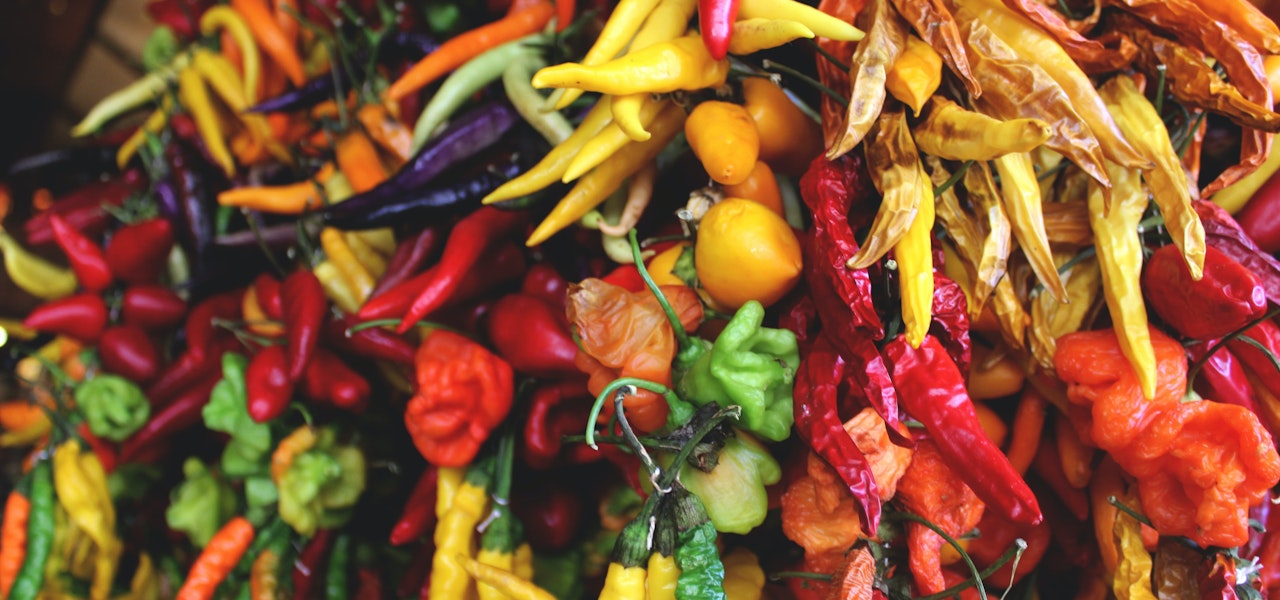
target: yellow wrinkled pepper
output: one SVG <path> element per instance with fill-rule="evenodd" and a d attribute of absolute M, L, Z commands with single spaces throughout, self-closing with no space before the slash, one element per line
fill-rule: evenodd
<path fill-rule="evenodd" d="M 866 148 L 867 164 L 872 181 L 883 198 L 865 241 L 856 254 L 846 264 L 852 269 L 866 268 L 880 259 L 905 236 L 920 206 L 924 191 L 930 184 L 919 163 L 919 155 L 908 128 L 904 110 L 882 113 L 879 123 L 879 130 Z"/>
<path fill-rule="evenodd" d="M 675 592 L 677 581 L 681 571 L 675 562 L 674 556 L 664 555 L 656 551 L 649 557 L 645 586 L 647 600 L 676 600 Z"/>
<path fill-rule="evenodd" d="M 940 85 L 942 76 L 942 57 L 933 47 L 916 36 L 908 34 L 905 48 L 893 63 L 887 74 L 885 85 L 889 94 L 912 108 L 914 116 L 919 116 L 924 105 L 933 95 Z"/>
<path fill-rule="evenodd" d="M 724 587 L 726 594 L 727 600 L 760 600 L 766 578 L 756 555 L 744 547 L 739 547 L 727 555 L 723 560 L 725 570 Z"/>
<path fill-rule="evenodd" d="M 1021 247 L 1037 277 L 1055 298 L 1062 299 L 1066 294 L 1064 285 L 1054 265 L 1044 224 L 1042 204 L 1039 185 L 1030 156 L 1025 153 L 1012 153 L 995 158 L 994 163 L 1000 178 L 1001 198 L 1012 227 L 1013 234 Z"/>
<path fill-rule="evenodd" d="M 1118 600 L 1156 600 L 1151 587 L 1151 576 L 1154 562 L 1144 546 L 1138 521 L 1121 510 L 1117 515 L 1113 528 L 1114 539 L 1118 550 L 1118 563 L 1112 579 L 1112 588 Z"/>
<path fill-rule="evenodd" d="M 435 553 L 430 574 L 430 596 L 434 598 L 477 598 L 477 590 L 473 580 L 456 557 L 472 558 L 475 554 L 475 543 L 474 534 L 477 525 L 487 512 L 488 498 L 487 489 L 490 477 L 487 467 L 475 466 L 469 469 L 463 482 L 454 493 L 448 509 L 441 518 L 434 533 Z"/>
<path fill-rule="evenodd" d="M 964 160 L 987 161 L 1011 153 L 1029 152 L 1042 144 L 1052 136 L 1052 130 L 1049 124 L 1039 119 L 1022 118 L 1005 121 L 964 109 L 950 100 L 940 97 L 933 97 L 929 114 L 913 131 L 916 142 L 922 152 L 949 160 Z"/>

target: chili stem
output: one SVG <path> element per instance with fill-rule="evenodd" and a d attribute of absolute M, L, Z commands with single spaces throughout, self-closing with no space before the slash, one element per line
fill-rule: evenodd
<path fill-rule="evenodd" d="M 835 56 L 823 48 L 816 42 L 812 39 L 803 39 L 803 43 L 819 54 L 834 65 L 843 71 L 847 73 L 850 69 L 850 67 L 844 64 Z"/>
<path fill-rule="evenodd" d="M 631 249 L 632 256 L 638 271 L 646 286 L 655 297 L 665 314 L 674 332 L 680 350 L 684 350 L 690 347 L 691 341 L 689 335 L 667 299 L 652 278 L 644 264 L 640 249 L 636 230 L 632 228 L 628 233 L 628 239 Z"/>
<path fill-rule="evenodd" d="M 982 575 L 963 546 L 954 538 L 937 525 L 918 515 L 906 512 L 886 513 L 882 518 L 893 520 L 904 520 L 914 522 L 924 526 L 940 536 L 957 551 L 974 577 L 974 582 L 980 598 L 987 598 L 985 586 L 982 581 Z"/>
<path fill-rule="evenodd" d="M 655 482 L 655 488 L 661 493 L 669 491 L 676 478 L 681 466 L 688 458 L 701 440 L 723 421 L 728 418 L 738 419 L 741 415 L 741 407 L 737 405 L 733 405 L 719 410 L 696 430 L 671 464 L 672 466 L 660 481 Z"/>
<path fill-rule="evenodd" d="M 1148 518 L 1122 502 L 1116 496 L 1112 495 L 1107 497 L 1107 502 L 1111 504 L 1121 511 L 1132 517 L 1140 523 L 1149 527 L 1154 527 Z"/>
<path fill-rule="evenodd" d="M 833 577 L 831 574 L 806 572 L 802 571 L 779 571 L 768 576 L 769 581 L 779 581 L 788 578 L 813 580 L 824 581 L 832 581 Z"/>
<path fill-rule="evenodd" d="M 597 397 L 588 418 L 585 440 L 592 448 L 598 450 L 598 446 L 595 442 L 595 425 L 605 401 L 612 394 L 622 388 L 628 387 L 642 389 L 663 395 L 669 402 L 674 392 L 662 384 L 637 378 L 620 378 L 607 385 Z"/>
<path fill-rule="evenodd" d="M 1042 181 L 1062 171 L 1072 163 L 1064 159 L 1057 164 L 1050 168 L 1045 170 L 1041 173 L 1037 174 L 1037 181 Z"/>
<path fill-rule="evenodd" d="M 259 247 L 278 276 L 282 278 L 288 274 L 280 264 L 268 246 L 264 237 L 261 231 L 259 220 L 261 216 L 251 209 L 245 208 L 241 208 L 242 211 Z"/>
<path fill-rule="evenodd" d="M 1263 321 L 1268 320 L 1280 314 L 1280 307 L 1270 310 L 1260 318 L 1254 320 L 1222 337 L 1219 341 L 1208 349 L 1205 354 L 1192 365 L 1187 374 L 1187 389 L 1191 390 L 1198 374 L 1212 356 L 1229 342 L 1244 335 L 1244 333 Z M 1276 357 L 1271 357 L 1274 364 Z"/>
<path fill-rule="evenodd" d="M 935 197 L 945 192 L 955 185 L 964 175 L 966 172 L 976 161 L 972 159 L 965 161 L 947 180 L 934 189 L 933 193 Z"/>
<path fill-rule="evenodd" d="M 985 569 L 981 571 L 980 576 L 984 579 L 990 576 L 1012 560 L 1020 560 L 1021 556 L 1028 546 L 1023 539 L 1017 538 L 1004 553 Z M 962 591 L 973 587 L 973 581 L 968 580 L 937 593 L 921 597 L 915 600 L 942 600 L 957 594 Z M 1012 571 L 1016 572 L 1016 566 Z"/>
<path fill-rule="evenodd" d="M 625 398 L 628 394 L 628 388 L 621 388 L 614 395 L 615 413 L 623 431 L 623 437 L 639 457 L 652 479 L 656 479 L 661 472 L 658 466 L 636 435 L 625 415 L 624 408 Z"/>
<path fill-rule="evenodd" d="M 1263 353 L 1272 364 L 1277 371 L 1280 371 L 1280 360 L 1269 349 L 1257 340 L 1247 335 L 1242 334 L 1237 339 L 1257 349 Z"/>
<path fill-rule="evenodd" d="M 1156 67 L 1158 73 L 1157 86 L 1156 84 L 1154 107 L 1157 115 L 1161 114 L 1163 109 L 1164 91 L 1167 74 L 1167 65 L 1161 64 Z"/>
<path fill-rule="evenodd" d="M 793 77 L 811 86 L 827 95 L 844 108 L 848 108 L 849 100 L 839 95 L 837 92 L 809 76 L 785 65 L 767 59 L 762 62 L 762 68 L 767 70 L 772 69 Z"/>

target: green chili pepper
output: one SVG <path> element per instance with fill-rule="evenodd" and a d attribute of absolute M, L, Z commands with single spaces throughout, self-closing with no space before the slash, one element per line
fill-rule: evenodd
<path fill-rule="evenodd" d="M 30 507 L 28 521 L 26 553 L 24 561 L 12 585 L 8 598 L 12 600 L 31 600 L 36 598 L 44 582 L 45 567 L 52 551 L 55 521 L 54 514 L 55 505 L 51 463 L 47 458 L 38 461 L 33 468 L 31 474 L 29 499 Z"/>
<path fill-rule="evenodd" d="M 335 540 L 329 556 L 329 565 L 326 575 L 325 586 L 326 600 L 342 600 L 348 597 L 348 569 L 350 562 L 351 537 L 346 534 L 341 534 Z"/>
<path fill-rule="evenodd" d="M 562 142 L 573 133 L 574 128 L 559 111 L 544 111 L 541 106 L 547 101 L 540 92 L 534 88 L 531 83 L 533 72 L 546 66 L 545 62 L 538 56 L 533 53 L 527 53 L 510 63 L 503 73 L 502 78 L 505 93 L 518 113 L 553 146 Z"/>
<path fill-rule="evenodd" d="M 150 416 L 150 404 L 144 392 L 134 383 L 120 376 L 108 374 L 100 374 L 78 385 L 75 390 L 76 405 L 83 413 L 91 431 L 95 436 L 119 442 L 126 439 L 145 424 Z"/>
<path fill-rule="evenodd" d="M 681 600 L 687 599 L 713 600 L 726 598 L 723 585 L 725 572 L 716 547 L 716 531 L 698 497 L 677 485 L 671 494 L 674 507 L 676 526 L 679 533 L 675 555 L 676 563 L 681 572 L 677 580 L 676 597 Z"/>
<path fill-rule="evenodd" d="M 680 397 L 685 398 L 700 406 L 714 401 L 723 407 L 737 405 L 742 407 L 741 424 L 749 431 L 771 441 L 781 441 L 789 436 L 794 421 L 792 391 L 799 360 L 798 346 L 794 333 L 787 330 L 761 327 L 764 316 L 763 305 L 751 300 L 743 305 L 721 333 L 710 350 L 697 358 L 686 372 L 679 375 L 677 388 Z"/>
<path fill-rule="evenodd" d="M 175 56 L 170 63 L 143 76 L 121 89 L 100 100 L 80 122 L 72 129 L 71 134 L 75 137 L 80 137 L 95 133 L 109 121 L 154 100 L 166 92 L 172 79 L 190 63 L 190 53 L 182 53 Z"/>

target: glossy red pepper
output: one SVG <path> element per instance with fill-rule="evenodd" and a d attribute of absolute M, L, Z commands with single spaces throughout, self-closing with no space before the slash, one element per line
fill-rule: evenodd
<path fill-rule="evenodd" d="M 221 379 L 220 369 L 215 375 L 205 377 L 193 385 L 184 389 L 178 397 L 158 411 L 154 412 L 146 424 L 121 444 L 120 462 L 133 462 L 161 441 L 177 433 L 201 422 L 203 409 L 215 384 Z"/>
<path fill-rule="evenodd" d="M 322 329 L 322 340 L 325 346 L 344 353 L 348 353 L 359 357 L 380 360 L 385 360 L 402 364 L 412 364 L 417 349 L 402 336 L 381 328 L 367 328 L 347 334 L 348 328 L 360 323 L 354 316 L 348 315 L 342 318 L 328 321 Z"/>
<path fill-rule="evenodd" d="M 254 280 L 253 285 L 258 303 L 267 317 L 273 320 L 283 320 L 284 313 L 281 292 L 281 282 L 268 273 L 262 273 Z"/>
<path fill-rule="evenodd" d="M 536 263 L 531 265 L 525 275 L 520 291 L 524 294 L 537 297 L 557 307 L 563 307 L 567 298 L 568 282 L 553 266 L 546 263 Z"/>
<path fill-rule="evenodd" d="M 81 287 L 90 292 L 99 292 L 111 285 L 113 277 L 100 247 L 69 224 L 66 220 L 54 213 L 49 215 L 49 222 L 52 228 L 54 239 L 67 257 Z"/>
<path fill-rule="evenodd" d="M 1267 252 L 1262 251 L 1225 210 L 1210 201 L 1198 200 L 1192 202 L 1204 228 L 1206 242 L 1209 247 L 1218 249 L 1237 262 L 1254 275 L 1265 291 L 1269 302 L 1280 304 L 1280 261 Z"/>
<path fill-rule="evenodd" d="M 439 228 L 431 226 L 422 229 L 416 236 L 401 241 L 389 261 L 386 271 L 372 290 L 371 297 L 375 297 L 392 288 L 410 279 L 423 268 L 436 252 L 443 240 Z"/>
<path fill-rule="evenodd" d="M 646 289 L 645 284 L 637 268 L 633 265 L 621 265 L 602 277 L 601 279 L 606 282 L 623 288 L 630 292 L 636 292 Z"/>
<path fill-rule="evenodd" d="M 332 404 L 337 407 L 354 412 L 362 412 L 367 407 L 372 390 L 364 377 L 352 369 L 339 357 L 323 348 L 317 348 L 302 377 L 305 396 Z"/>
<path fill-rule="evenodd" d="M 736 20 L 739 7 L 739 0 L 699 0 L 698 5 L 699 27 L 704 44 L 712 57 L 717 60 L 723 59 L 727 54 L 732 34 L 733 24 Z"/>
<path fill-rule="evenodd" d="M 447 299 L 441 304 L 440 309 L 472 300 L 501 285 L 519 278 L 525 270 L 524 252 L 515 243 L 504 243 L 487 253 L 483 259 L 484 269 L 470 269 Z M 407 314 L 423 288 L 436 278 L 437 265 L 371 299 L 359 310 L 358 315 L 362 320 L 401 318 Z"/>
<path fill-rule="evenodd" d="M 1228 343 L 1228 349 L 1239 358 L 1243 365 L 1256 376 L 1269 390 L 1280 390 L 1280 374 L 1268 353 L 1273 357 L 1280 356 L 1280 327 L 1271 321 L 1262 321 L 1242 334 L 1242 337 L 1246 336 L 1266 349 L 1265 351 L 1238 337 Z"/>
<path fill-rule="evenodd" d="M 282 305 L 289 308 L 283 315 L 287 337 L 287 373 L 290 379 L 297 381 L 302 377 L 318 343 L 321 329 L 327 315 L 328 301 L 322 285 L 313 272 L 307 269 L 301 269 L 289 275 L 281 285 L 280 296 Z"/>
<path fill-rule="evenodd" d="M 83 343 L 92 344 L 98 340 L 106 326 L 108 318 L 107 307 L 101 297 L 93 293 L 83 293 L 44 303 L 30 312 L 24 320 L 23 325 L 37 331 L 65 335 Z"/>
<path fill-rule="evenodd" d="M 960 371 L 937 339 L 928 334 L 919 348 L 912 348 L 901 335 L 884 346 L 884 356 L 897 389 L 898 399 L 906 413 L 918 419 L 932 435 L 944 460 L 990 508 L 1017 524 L 1032 525 L 1039 523 L 1043 518 L 1035 496 L 1002 452 L 983 432 Z"/>
<path fill-rule="evenodd" d="M 116 231 L 107 244 L 105 250 L 106 261 L 115 277 L 130 284 L 146 284 L 156 282 L 163 272 L 174 243 L 174 233 L 168 220 L 161 218 L 154 218 L 124 226 Z"/>
<path fill-rule="evenodd" d="M 574 376 L 580 373 L 574 363 L 578 348 L 571 337 L 562 304 L 558 307 L 536 297 L 520 293 L 513 293 L 500 298 L 489 310 L 487 334 L 495 349 L 517 372 L 531 376 L 548 378 Z"/>
<path fill-rule="evenodd" d="M 524 526 L 525 537 L 536 552 L 556 552 L 565 549 L 574 542 L 579 531 L 584 510 L 581 497 L 570 491 L 567 482 L 560 485 L 537 485 L 518 491 L 512 501 L 512 510 Z"/>
<path fill-rule="evenodd" d="M 1201 344 L 1194 344 L 1186 348 L 1193 362 L 1205 361 L 1194 382 L 1194 390 L 1203 397 L 1216 401 L 1243 406 L 1256 414 L 1257 410 L 1257 397 L 1250 384 L 1241 362 L 1231 351 L 1225 348 L 1216 350 L 1206 361 L 1205 357 L 1209 348 L 1217 344 L 1216 340 Z M 1262 418 L 1264 424 L 1268 421 Z"/>
<path fill-rule="evenodd" d="M 142 328 L 132 325 L 120 325 L 107 328 L 102 334 L 97 345 L 103 368 L 108 372 L 119 375 L 140 385 L 146 385 L 157 377 L 160 371 L 160 357 L 154 342 Z"/>
<path fill-rule="evenodd" d="M 195 305 L 189 313 L 183 330 L 186 336 L 187 353 L 191 354 L 195 359 L 204 360 L 207 349 L 211 346 L 219 330 L 214 324 L 214 319 L 236 319 L 240 317 L 244 289 L 225 292 L 205 299 Z"/>
<path fill-rule="evenodd" d="M 189 350 L 164 367 L 155 381 L 145 388 L 145 392 L 154 409 L 163 407 L 172 399 L 189 387 L 209 376 L 221 375 L 221 357 L 224 352 L 241 350 L 240 345 L 235 339 L 228 336 L 217 339 L 213 347 L 205 348 L 205 352 L 198 356 Z"/>
<path fill-rule="evenodd" d="M 90 183 L 56 199 L 49 209 L 32 217 L 23 224 L 24 233 L 28 244 L 33 245 L 47 244 L 56 241 L 50 217 L 57 214 L 74 230 L 88 237 L 101 235 L 113 219 L 105 207 L 111 206 L 120 207 L 127 197 L 137 189 L 136 183 L 121 179 L 111 181 Z"/>
<path fill-rule="evenodd" d="M 460 221 L 454 227 L 446 244 L 440 262 L 430 271 L 432 275 L 421 288 L 407 313 L 403 317 L 398 329 L 402 333 L 415 325 L 417 321 L 439 308 L 457 291 L 466 274 L 474 270 L 482 256 L 501 241 L 506 239 L 527 221 L 527 215 L 521 211 L 504 211 L 490 207 L 483 207 Z"/>
<path fill-rule="evenodd" d="M 1198 282 L 1192 279 L 1181 254 L 1175 246 L 1167 245 L 1156 251 L 1146 262 L 1141 281 L 1147 303 L 1167 324 L 1185 337 L 1204 340 L 1223 336 L 1262 316 L 1267 311 L 1267 301 L 1265 291 L 1251 272 L 1221 251 L 1211 246 L 1207 247 L 1204 262 L 1203 276 Z"/>
<path fill-rule="evenodd" d="M 398 546 L 403 545 L 419 538 L 431 531 L 436 521 L 436 507 L 438 487 L 438 467 L 429 464 L 418 479 L 405 504 L 400 517 L 391 530 L 389 538 L 391 544 Z"/>
<path fill-rule="evenodd" d="M 317 531 L 301 552 L 294 564 L 292 579 L 295 600 L 310 600 L 314 588 L 318 579 L 322 580 L 325 561 L 333 536 L 330 529 L 322 529 Z"/>
<path fill-rule="evenodd" d="M 526 463 L 536 469 L 549 468 L 560 455 L 563 447 L 562 436 L 578 433 L 585 428 L 592 401 L 583 382 L 543 383 L 529 397 L 529 413 L 525 425 L 523 439 L 523 457 Z M 584 445 L 571 445 L 571 462 L 588 462 L 599 459 L 599 455 Z"/>
<path fill-rule="evenodd" d="M 1236 217 L 1244 232 L 1266 253 L 1273 254 L 1280 250 L 1280 171 L 1271 175 L 1268 179 L 1257 191 Z"/>
<path fill-rule="evenodd" d="M 285 349 L 281 346 L 273 345 L 264 348 L 251 358 L 246 371 L 247 406 L 249 414 L 256 422 L 265 422 L 275 418 L 284 413 L 293 394 L 294 382 L 289 376 Z"/>
<path fill-rule="evenodd" d="M 187 302 L 165 286 L 157 285 L 135 285 L 129 287 L 124 291 L 121 302 L 121 315 L 124 323 L 137 326 L 147 330 L 155 330 L 164 329 L 181 323 L 187 312 Z"/>

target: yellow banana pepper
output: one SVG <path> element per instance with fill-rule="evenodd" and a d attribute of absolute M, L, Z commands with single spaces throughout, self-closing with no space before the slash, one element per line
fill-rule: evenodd
<path fill-rule="evenodd" d="M 523 197 L 541 190 L 560 179 L 586 143 L 609 124 L 610 115 L 609 106 L 610 102 L 607 96 L 602 98 L 589 112 L 570 137 L 550 150 L 535 166 L 519 176 L 503 184 L 485 197 L 481 203 L 488 204 Z"/>
<path fill-rule="evenodd" d="M 1029 155 L 1025 153 L 1012 153 L 996 158 L 994 162 L 1000 178 L 1001 195 L 1005 210 L 1011 223 L 1013 232 L 1037 277 L 1055 298 L 1062 299 L 1066 296 L 1065 288 L 1054 265 L 1044 225 L 1039 184 Z"/>
<path fill-rule="evenodd" d="M 777 47 L 798 39 L 811 39 L 815 37 L 814 32 L 798 21 L 756 18 L 736 21 L 733 26 L 733 31 L 729 46 L 729 53 L 737 55 L 748 55 L 763 50 Z"/>
<path fill-rule="evenodd" d="M 235 165 L 222 133 L 219 117 L 211 101 L 205 84 L 198 71 L 188 67 L 180 72 L 178 78 L 179 83 L 178 96 L 181 103 L 191 115 L 211 157 L 223 170 L 228 177 L 233 176 L 235 172 Z"/>
<path fill-rule="evenodd" d="M 1051 374 L 1054 368 L 1053 357 L 1056 351 L 1056 341 L 1058 337 L 1081 329 L 1085 318 L 1089 314 L 1101 288 L 1101 274 L 1096 258 L 1090 257 L 1073 264 L 1063 275 L 1065 279 L 1065 303 L 1043 293 L 1034 297 L 1031 302 L 1029 336 L 1028 342 L 1033 357 L 1039 366 Z M 1055 265 L 1064 265 L 1075 256 L 1071 253 L 1054 253 Z M 995 300 L 999 299 L 1001 291 L 997 286 Z"/>
<path fill-rule="evenodd" d="M 797 21 L 809 28 L 815 35 L 835 41 L 855 42 L 863 39 L 864 33 L 853 25 L 811 6 L 792 0 L 741 0 L 738 16 L 740 20 L 759 18 Z"/>
<path fill-rule="evenodd" d="M 658 5 L 660 0 L 620 0 L 601 31 L 596 37 L 596 41 L 582 59 L 581 66 L 598 66 L 614 60 L 641 27 L 643 22 Z M 582 94 L 583 89 L 568 89 L 563 92 L 558 92 L 549 98 L 548 105 L 557 110 L 567 107 Z M 534 87 L 547 87 L 538 85 L 535 77 Z"/>
<path fill-rule="evenodd" d="M 108 600 L 123 546 L 115 534 L 115 511 L 107 485 L 106 473 L 94 452 L 81 452 L 79 441 L 69 441 L 61 445 L 55 450 L 53 460 L 54 485 L 57 496 L 72 522 L 92 540 L 96 550 L 93 561 L 93 573 L 90 586 L 90 597 L 94 600 Z"/>
<path fill-rule="evenodd" d="M 224 28 L 235 41 L 241 53 L 244 97 L 251 103 L 257 103 L 257 90 L 260 77 L 261 63 L 257 43 L 247 24 L 236 10 L 226 5 L 216 5 L 208 10 L 201 16 L 200 27 L 202 35 L 211 36 Z"/>
<path fill-rule="evenodd" d="M 569 164 L 561 179 L 564 184 L 578 179 L 602 163 L 633 140 L 621 127 L 618 123 L 614 122 L 605 126 L 593 137 L 584 144 Z M 641 129 L 649 127 L 669 102 L 664 99 L 656 99 L 650 94 L 643 94 L 641 101 L 641 108 L 637 122 Z"/>
<path fill-rule="evenodd" d="M 320 239 L 322 247 L 327 258 L 340 272 L 344 281 L 353 294 L 358 303 L 362 304 L 368 298 L 376 284 L 374 276 L 363 266 L 347 243 L 341 231 L 327 226 L 321 231 Z"/>
<path fill-rule="evenodd" d="M 599 600 L 646 600 L 646 569 L 640 566 L 630 567 L 624 567 L 617 562 L 609 564 L 603 589 L 600 594 Z"/>
<path fill-rule="evenodd" d="M 916 348 L 922 343 L 931 323 L 931 306 L 934 290 L 931 240 L 935 214 L 933 189 L 922 166 L 917 161 L 918 177 L 923 182 L 918 210 L 906 231 L 894 248 L 895 259 L 897 263 L 904 334 L 909 344 Z"/>
<path fill-rule="evenodd" d="M 881 258 L 903 238 L 919 209 L 924 188 L 930 185 L 919 165 L 919 155 L 907 125 L 905 111 L 884 112 L 879 121 L 879 129 L 866 149 L 868 168 L 873 182 L 883 197 L 865 242 L 847 264 L 852 269 L 866 268 Z"/>
<path fill-rule="evenodd" d="M 124 169 L 127 164 L 145 140 L 148 134 L 158 135 L 168 121 L 172 108 L 172 101 L 166 94 L 163 98 L 159 107 L 155 109 L 130 137 L 117 149 L 116 159 L 117 165 L 120 169 Z"/>
<path fill-rule="evenodd" d="M 513 600 L 555 600 L 556 596 L 539 587 L 526 578 L 510 570 L 494 566 L 472 559 L 463 559 L 462 565 L 467 572 L 483 585 L 491 587 L 495 592 L 497 598 L 509 598 Z"/>
<path fill-rule="evenodd" d="M 1138 520 L 1121 510 L 1117 513 L 1113 528 L 1113 535 L 1117 550 L 1118 562 L 1112 581 L 1112 589 L 1118 600 L 1156 600 L 1151 586 L 1151 578 L 1153 567 L 1152 555 L 1145 549 Z M 1126 498 L 1126 504 L 1133 506 L 1136 502 L 1136 498 Z"/>
<path fill-rule="evenodd" d="M 616 95 L 644 93 L 667 93 L 682 90 L 690 91 L 720 86 L 725 82 L 729 68 L 729 60 L 713 60 L 699 36 L 685 36 L 666 42 L 662 42 L 611 61 L 596 65 L 567 63 L 542 69 L 534 75 L 533 84 L 536 88 L 570 88 Z"/>
<path fill-rule="evenodd" d="M 675 593 L 677 581 L 681 571 L 675 562 L 674 556 L 661 554 L 655 551 L 649 558 L 645 583 L 646 596 L 647 600 L 675 600 Z"/>
<path fill-rule="evenodd" d="M 1241 210 L 1252 199 L 1255 194 L 1271 176 L 1280 170 L 1280 152 L 1271 152 L 1263 164 L 1250 174 L 1229 185 L 1211 196 L 1213 202 L 1233 215 Z"/>
<path fill-rule="evenodd" d="M 331 261 L 326 259 L 315 265 L 312 269 L 325 291 L 327 297 L 337 306 L 345 312 L 353 314 L 359 310 L 361 303 L 356 297 L 355 293 L 347 284 L 340 269 Z"/>
<path fill-rule="evenodd" d="M 4 266 L 11 280 L 20 288 L 36 297 L 46 300 L 54 300 L 68 296 L 75 292 L 77 285 L 77 279 L 71 270 L 57 266 L 33 254 L 25 248 L 5 230 L 0 229 L 0 251 L 4 256 Z"/>
<path fill-rule="evenodd" d="M 964 109 L 952 101 L 941 97 L 934 97 L 931 102 L 929 114 L 913 131 L 916 141 L 922 152 L 950 160 L 964 160 L 987 161 L 1009 153 L 1029 152 L 1042 144 L 1052 136 L 1052 130 L 1049 124 L 1041 120 L 1032 118 L 1021 118 L 1005 121 Z"/>
<path fill-rule="evenodd" d="M 650 14 L 632 41 L 628 51 L 633 52 L 647 48 L 657 43 L 669 41 L 680 37 L 686 32 L 688 23 L 696 8 L 696 0 L 662 0 Z M 613 98 L 610 107 L 614 121 L 633 141 L 646 141 L 651 136 L 641 123 L 639 114 L 651 94 L 632 94 Z"/>

